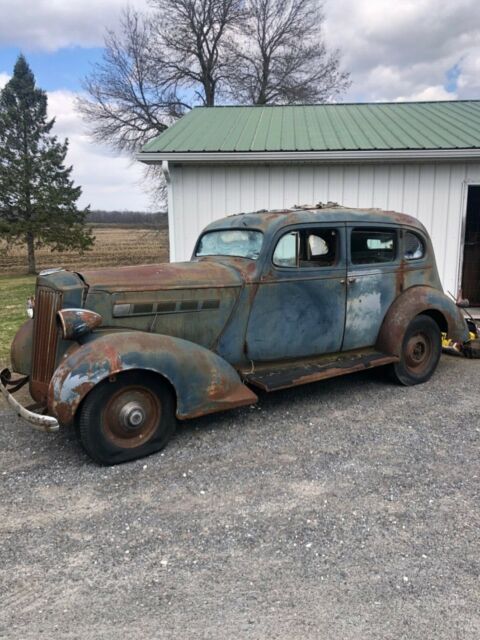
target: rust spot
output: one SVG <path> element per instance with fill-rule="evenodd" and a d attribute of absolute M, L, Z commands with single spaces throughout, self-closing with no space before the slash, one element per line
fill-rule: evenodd
<path fill-rule="evenodd" d="M 82 271 L 82 277 L 90 288 L 90 291 L 107 289 L 111 291 L 136 291 L 140 289 L 144 291 L 164 289 L 209 288 L 213 286 L 225 287 L 230 286 L 239 286 L 243 283 L 237 272 L 226 265 L 210 260 L 179 263 L 169 263 L 128 267 L 106 268 Z"/>
<path fill-rule="evenodd" d="M 241 384 L 228 394 L 216 399 L 215 402 L 205 404 L 202 408 L 183 414 L 178 414 L 178 419 L 189 419 L 202 416 L 221 411 L 236 408 L 243 406 L 254 404 L 258 401 L 258 396 L 245 386 Z"/>
<path fill-rule="evenodd" d="M 397 297 L 403 292 L 405 284 L 405 272 L 406 262 L 404 258 L 402 257 L 400 264 L 396 272 L 396 283 L 395 288 Z"/>

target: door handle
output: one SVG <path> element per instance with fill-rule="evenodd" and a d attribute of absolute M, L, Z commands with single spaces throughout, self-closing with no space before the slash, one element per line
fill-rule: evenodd
<path fill-rule="evenodd" d="M 355 277 L 349 277 L 348 280 L 348 284 L 354 284 L 357 280 L 357 278 Z"/>

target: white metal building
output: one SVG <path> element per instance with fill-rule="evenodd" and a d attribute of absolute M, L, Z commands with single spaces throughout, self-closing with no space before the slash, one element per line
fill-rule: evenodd
<path fill-rule="evenodd" d="M 333 201 L 352 207 L 375 207 L 407 213 L 420 219 L 431 233 L 444 289 L 457 295 L 461 289 L 472 304 L 480 305 L 480 101 L 460 102 L 330 105 L 279 107 L 219 107 L 195 109 L 167 131 L 145 146 L 137 158 L 148 163 L 162 163 L 167 182 L 170 237 L 170 259 L 174 261 L 189 260 L 198 233 L 211 221 L 227 214 L 264 209 L 282 208 L 300 204 Z"/>

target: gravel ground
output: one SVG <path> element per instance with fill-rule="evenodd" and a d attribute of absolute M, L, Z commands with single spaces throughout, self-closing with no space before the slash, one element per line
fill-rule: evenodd
<path fill-rule="evenodd" d="M 262 397 L 258 406 L 196 420 L 180 427 L 165 452 L 124 466 L 103 469 L 90 462 L 70 432 L 48 435 L 34 432 L 0 406 L 0 638 L 15 639 L 231 639 L 473 639 L 480 638 L 480 512 L 479 507 L 480 361 L 443 356 L 435 378 L 427 384 L 407 389 L 384 382 L 381 371 L 359 374 Z"/>

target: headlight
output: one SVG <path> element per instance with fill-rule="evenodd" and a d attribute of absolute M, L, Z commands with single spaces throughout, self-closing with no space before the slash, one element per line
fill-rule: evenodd
<path fill-rule="evenodd" d="M 102 321 L 101 315 L 86 309 L 63 309 L 57 312 L 58 321 L 62 332 L 63 338 L 67 340 L 75 340 L 81 336 L 91 331 L 95 328 L 101 325 Z"/>
<path fill-rule="evenodd" d="M 35 298 L 30 296 L 27 300 L 26 307 L 26 313 L 28 317 L 29 318 L 33 318 L 34 316 Z"/>

